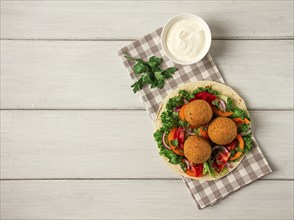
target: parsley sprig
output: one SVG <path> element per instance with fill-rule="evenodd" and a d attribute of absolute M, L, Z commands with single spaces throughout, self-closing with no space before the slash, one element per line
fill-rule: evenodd
<path fill-rule="evenodd" d="M 178 70 L 176 67 L 170 67 L 165 70 L 162 70 L 160 66 L 161 65 L 163 60 L 161 58 L 154 56 L 150 57 L 148 62 L 143 60 L 139 58 L 136 58 L 126 54 L 125 56 L 128 60 L 135 61 L 134 70 L 135 74 L 141 75 L 141 78 L 131 86 L 133 88 L 133 92 L 135 93 L 143 88 L 144 85 L 150 85 L 151 89 L 157 87 L 161 89 L 163 88 L 165 83 L 164 80 L 167 79 L 171 78 L 173 73 Z"/>

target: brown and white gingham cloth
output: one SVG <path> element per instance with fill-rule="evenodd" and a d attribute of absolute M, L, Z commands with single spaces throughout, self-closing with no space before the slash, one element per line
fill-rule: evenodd
<path fill-rule="evenodd" d="M 134 74 L 132 67 L 134 62 L 128 60 L 123 56 L 127 53 L 135 57 L 139 57 L 145 60 L 154 55 L 163 58 L 162 68 L 164 69 L 175 65 L 178 69 L 173 76 L 173 78 L 167 80 L 163 89 L 155 88 L 151 90 L 149 86 L 145 86 L 138 93 L 153 121 L 155 120 L 157 111 L 161 103 L 168 93 L 175 89 L 181 84 L 193 81 L 206 80 L 211 80 L 224 83 L 223 79 L 210 55 L 209 54 L 200 61 L 195 64 L 182 66 L 174 63 L 166 57 L 161 47 L 160 36 L 162 28 L 159 29 L 128 45 L 119 50 L 118 53 L 122 60 L 125 67 L 127 68 L 132 81 L 136 81 L 140 78 Z M 182 177 L 187 186 L 190 191 L 193 198 L 199 208 L 201 209 L 214 204 L 231 193 L 273 171 L 271 170 L 269 165 L 255 140 L 251 151 L 246 156 L 235 170 L 226 176 L 216 181 L 200 181 Z"/>

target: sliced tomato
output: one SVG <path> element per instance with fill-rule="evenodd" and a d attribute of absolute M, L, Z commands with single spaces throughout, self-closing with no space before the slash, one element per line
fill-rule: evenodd
<path fill-rule="evenodd" d="M 178 127 L 174 134 L 174 139 L 177 139 L 179 143 L 179 144 L 184 143 L 185 134 L 184 133 L 184 129 L 183 127 L 179 127 L 179 129 Z"/>
<path fill-rule="evenodd" d="M 177 146 L 182 150 L 184 149 L 184 143 L 181 143 Z"/>
<path fill-rule="evenodd" d="M 212 101 L 214 101 L 217 97 L 214 95 L 208 92 L 199 92 L 199 94 L 198 92 L 192 100 L 190 100 L 190 102 L 196 100 L 201 99 L 207 101 L 212 107 Z"/>
<path fill-rule="evenodd" d="M 198 177 L 202 176 L 203 172 L 203 163 L 199 164 L 193 164 L 189 166 L 191 166 L 190 171 L 191 171 L 196 175 L 194 176 Z"/>
<path fill-rule="evenodd" d="M 222 164 L 220 165 L 215 162 L 212 164 L 212 166 L 216 172 L 220 173 L 224 167 L 225 165 L 226 164 Z"/>
<path fill-rule="evenodd" d="M 230 155 L 230 151 L 229 151 L 226 149 L 221 149 L 223 150 L 219 151 L 213 164 L 212 165 L 216 171 L 216 172 L 220 173 L 229 159 Z"/>
<path fill-rule="evenodd" d="M 224 146 L 230 151 L 232 150 L 236 147 L 237 141 L 237 139 L 234 139 L 232 142 Z"/>
<path fill-rule="evenodd" d="M 216 157 L 216 160 L 215 160 L 218 165 L 221 165 L 227 163 L 228 159 L 229 161 L 230 152 L 219 152 Z"/>
<path fill-rule="evenodd" d="M 174 137 L 177 130 L 177 128 L 172 128 L 168 135 L 168 142 L 173 152 L 177 154 L 177 155 L 184 156 L 184 153 L 180 150 L 179 150 L 177 146 L 173 146 L 171 143 L 171 141 L 175 139 Z"/>

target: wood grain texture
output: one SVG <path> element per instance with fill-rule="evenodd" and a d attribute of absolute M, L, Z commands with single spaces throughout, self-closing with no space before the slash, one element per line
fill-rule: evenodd
<path fill-rule="evenodd" d="M 1 2 L 1 40 L 1 59 L 1 109 L 26 109 L 30 110 L 1 110 L 1 142 L 0 219 L 7 219 L 184 219 L 293 219 L 293 30 L 293 1 L 104 1 L 58 1 L 5 1 Z M 152 136 L 153 125 L 145 110 L 135 110 L 145 108 L 129 88 L 131 82 L 128 78 L 127 73 L 116 53 L 117 49 L 161 26 L 172 16 L 183 12 L 190 12 L 202 16 L 211 28 L 214 39 L 235 39 L 231 40 L 213 40 L 211 53 L 227 83 L 237 90 L 247 102 L 250 109 L 260 109 L 251 113 L 254 123 L 254 132 L 261 147 L 273 170 L 271 174 L 233 194 L 227 199 L 213 206 L 200 211 L 196 208 L 186 187 L 176 174 L 169 170 L 158 155 Z M 36 111 L 34 109 L 57 109 Z M 85 109 L 67 111 L 62 109 Z M 88 109 L 111 109 L 92 111 Z M 270 40 L 255 40 L 251 39 L 274 39 Z"/>
<path fill-rule="evenodd" d="M 130 88 L 131 83 L 127 72 L 120 59 L 116 54 L 117 50 L 131 42 L 97 42 L 75 41 L 58 42 L 46 41 L 1 41 L 1 108 L 6 109 L 114 109 L 122 109 L 145 108 L 137 96 L 133 94 Z M 256 41 L 248 40 L 215 40 L 212 45 L 211 53 L 224 78 L 230 86 L 237 90 L 247 103 L 249 108 L 260 109 L 293 109 L 293 40 L 260 40 Z"/>
<path fill-rule="evenodd" d="M 6 219 L 100 219 L 194 219 L 196 215 L 198 219 L 236 219 L 236 215 L 226 214 L 229 210 L 238 210 L 238 219 L 293 219 L 293 181 L 258 181 L 229 196 L 220 203 L 203 210 L 198 210 L 195 204 L 191 201 L 190 194 L 181 180 L 169 180 L 143 181 L 137 180 L 113 181 L 106 180 L 102 181 L 1 181 L 2 207 L 1 218 Z"/>
<path fill-rule="evenodd" d="M 209 25 L 212 31 L 214 38 L 286 38 L 293 37 L 293 1 L 282 2 L 276 1 L 169 1 L 158 2 L 140 1 L 69 1 L 1 1 L 1 38 L 10 39 L 35 39 L 39 38 L 48 39 L 99 39 L 103 38 L 114 39 L 123 39 L 137 38 L 163 25 L 171 17 L 179 13 L 188 12 L 197 14 L 203 17 Z"/>
<path fill-rule="evenodd" d="M 22 178 L 179 178 L 179 176 L 171 171 L 158 155 L 156 145 L 153 139 L 153 124 L 145 111 L 2 111 L 1 126 L 3 130 L 1 137 L 1 177 L 5 179 Z M 292 137 L 293 131 L 293 111 L 253 111 L 252 115 L 255 135 L 274 172 L 264 178 L 269 179 L 293 179 L 293 141 Z"/>

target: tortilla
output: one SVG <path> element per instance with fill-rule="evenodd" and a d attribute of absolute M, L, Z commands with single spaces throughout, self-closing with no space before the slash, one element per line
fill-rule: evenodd
<path fill-rule="evenodd" d="M 166 110 L 165 106 L 169 99 L 173 97 L 178 95 L 179 90 L 185 90 L 191 92 L 199 87 L 205 87 L 209 86 L 210 87 L 214 90 L 218 91 L 220 94 L 231 98 L 233 103 L 233 106 L 238 107 L 243 110 L 249 115 L 249 114 L 244 101 L 233 89 L 223 84 L 212 81 L 199 81 L 195 82 L 191 82 L 180 86 L 169 94 L 165 98 L 159 108 L 155 122 L 155 126 L 156 130 L 160 128 L 161 128 L 162 124 L 160 114 Z M 205 176 L 199 177 L 192 177 L 186 174 L 181 168 L 179 164 L 178 165 L 174 165 L 168 162 L 168 160 L 163 154 L 162 157 L 164 160 L 169 166 L 172 169 L 184 177 L 185 177 L 198 180 L 211 181 L 219 179 L 227 175 L 233 171 L 241 162 L 245 155 L 242 155 L 239 161 L 235 162 L 229 162 L 232 166 L 226 174 L 217 176 L 215 178 L 207 174 Z"/>

